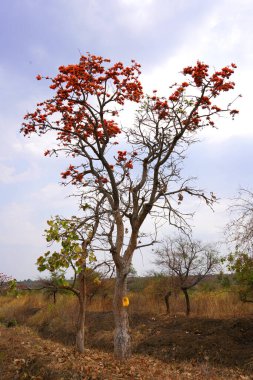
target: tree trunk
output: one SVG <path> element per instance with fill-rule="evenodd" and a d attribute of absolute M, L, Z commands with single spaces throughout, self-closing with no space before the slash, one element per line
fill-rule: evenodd
<path fill-rule="evenodd" d="M 168 291 L 165 296 L 164 298 L 166 306 L 166 312 L 169 316 L 170 314 L 170 308 L 169 297 L 171 296 L 172 292 L 170 291 Z"/>
<path fill-rule="evenodd" d="M 186 316 L 189 316 L 190 312 L 190 302 L 188 293 L 187 288 L 182 288 L 183 293 L 184 293 L 186 304 Z"/>
<path fill-rule="evenodd" d="M 53 293 L 53 303 L 56 304 L 56 296 L 57 290 L 54 290 Z"/>
<path fill-rule="evenodd" d="M 82 272 L 79 277 L 80 285 L 79 283 L 80 289 L 80 293 L 78 297 L 79 301 L 79 310 L 77 326 L 76 343 L 76 349 L 77 347 L 78 352 L 82 353 L 84 352 L 84 348 L 85 328 L 85 323 L 86 309 L 87 297 L 86 284 L 86 280 L 84 272 Z"/>
<path fill-rule="evenodd" d="M 129 333 L 129 322 L 127 308 L 123 306 L 123 299 L 126 295 L 127 289 L 127 274 L 122 274 L 117 272 L 114 295 L 114 318 L 115 322 L 114 339 L 114 352 L 115 358 L 123 361 L 131 356 L 131 341 Z"/>

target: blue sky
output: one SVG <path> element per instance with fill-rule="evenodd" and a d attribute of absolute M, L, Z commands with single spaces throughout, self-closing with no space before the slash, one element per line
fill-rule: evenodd
<path fill-rule="evenodd" d="M 37 74 L 54 75 L 59 65 L 78 62 L 81 53 L 89 52 L 127 63 L 133 58 L 142 64 L 142 79 L 146 90 L 158 89 L 161 94 L 169 94 L 168 86 L 175 81 L 179 71 L 199 59 L 216 68 L 234 62 L 239 66 L 235 78 L 237 84 L 235 95 L 242 93 L 243 97 L 238 100 L 236 107 L 240 109 L 240 114 L 235 121 L 221 119 L 218 130 L 206 131 L 200 135 L 201 141 L 190 148 L 185 165 L 185 173 L 198 177 L 198 186 L 215 192 L 220 199 L 214 213 L 203 205 L 195 204 L 197 212 L 193 222 L 195 236 L 210 241 L 221 240 L 222 228 L 228 219 L 226 211 L 229 200 L 241 186 L 253 189 L 253 177 L 251 167 L 253 160 L 253 130 L 251 112 L 253 101 L 251 85 L 253 61 L 253 5 L 251 0 L 211 0 L 207 1 L 193 0 L 70 0 L 14 0 L 0 2 L 0 32 L 1 50 L 0 73 L 0 127 L 1 131 L 0 170 L 0 232 L 0 271 L 21 279 L 38 276 L 35 265 L 36 258 L 46 250 L 43 234 L 47 219 L 54 214 L 68 215 L 75 212 L 76 206 L 74 200 L 66 197 L 72 190 L 59 187 L 60 173 L 66 166 L 63 158 L 56 160 L 43 157 L 43 153 L 50 143 L 49 139 L 25 139 L 19 132 L 23 116 L 29 110 L 33 110 L 35 103 L 48 97 L 47 83 L 35 80 Z M 134 265 L 140 274 L 152 268 L 150 251 L 135 255 Z"/>

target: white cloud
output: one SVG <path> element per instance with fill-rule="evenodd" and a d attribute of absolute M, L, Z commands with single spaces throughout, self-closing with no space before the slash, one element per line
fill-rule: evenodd
<path fill-rule="evenodd" d="M 31 203 L 35 205 L 38 209 L 38 213 L 41 212 L 44 214 L 47 212 L 45 217 L 48 218 L 55 214 L 59 214 L 65 216 L 72 215 L 73 212 L 76 213 L 78 208 L 78 204 L 75 198 L 68 196 L 73 193 L 71 193 L 71 187 L 64 187 L 59 184 L 55 183 L 49 183 L 44 186 L 35 192 L 33 192 L 30 196 Z"/>
<path fill-rule="evenodd" d="M 5 206 L 1 208 L 1 218 L 4 222 L 1 227 L 1 231 L 0 242 L 4 244 L 14 245 L 18 243 L 21 246 L 28 244 L 31 246 L 35 246 L 41 239 L 42 232 L 39 227 L 34 221 L 34 206 L 27 203 L 22 203 L 12 202 Z"/>
<path fill-rule="evenodd" d="M 235 72 L 233 79 L 236 84 L 235 90 L 221 96 L 221 103 L 226 104 L 235 98 L 240 94 L 244 95 L 242 99 L 238 99 L 234 105 L 241 112 L 232 122 L 230 118 L 220 119 L 218 130 L 207 129 L 200 137 L 207 137 L 211 143 L 221 143 L 228 138 L 239 136 L 249 136 L 253 137 L 253 127 L 248 115 L 253 101 L 253 97 L 250 80 L 253 61 L 253 55 L 252 51 L 253 47 L 252 41 L 246 37 L 253 34 L 253 28 L 252 24 L 242 25 L 245 12 L 249 11 L 253 4 L 247 1 L 243 2 L 241 10 L 241 3 L 235 2 L 233 7 L 228 1 L 224 1 L 214 7 L 207 16 L 200 20 L 196 29 L 192 30 L 172 56 L 168 56 L 166 60 L 152 68 L 148 71 L 144 69 L 143 80 L 147 92 L 157 89 L 161 95 L 168 96 L 169 92 L 169 86 L 176 81 L 182 80 L 182 76 L 178 72 L 185 66 L 192 65 L 199 59 L 209 64 L 211 70 L 213 66 L 217 69 L 233 62 L 238 63 L 238 68 Z M 247 63 L 244 59 L 245 52 L 247 52 Z M 238 51 L 243 53 L 238 56 Z"/>
<path fill-rule="evenodd" d="M 27 169 L 23 171 L 18 173 L 16 168 L 14 166 L 10 166 L 0 163 L 0 183 L 7 184 L 14 184 L 27 181 L 35 180 L 39 178 L 38 169 L 37 165 L 33 164 Z"/>

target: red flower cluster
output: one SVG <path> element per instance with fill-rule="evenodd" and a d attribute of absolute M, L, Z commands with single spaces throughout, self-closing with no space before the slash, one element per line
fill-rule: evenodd
<path fill-rule="evenodd" d="M 100 184 L 106 184 L 108 181 L 108 179 L 102 176 L 101 176 L 97 178 L 96 177 L 95 183 Z"/>
<path fill-rule="evenodd" d="M 181 94 L 186 90 L 184 89 L 190 85 L 186 82 L 183 82 L 177 89 L 169 98 L 169 100 L 174 101 L 172 102 L 176 102 L 179 101 Z"/>
<path fill-rule="evenodd" d="M 193 67 L 189 66 L 183 69 L 183 74 L 186 75 L 191 75 L 197 87 L 201 87 L 203 83 L 203 81 L 208 75 L 208 70 L 209 66 L 199 61 L 198 60 L 196 66 Z"/>
<path fill-rule="evenodd" d="M 89 101 L 90 96 L 95 97 L 99 105 L 105 107 L 108 103 L 113 102 L 123 105 L 126 100 L 139 102 L 143 96 L 143 92 L 141 84 L 138 78 L 140 73 L 140 65 L 133 60 L 131 66 L 125 66 L 120 62 L 108 67 L 110 60 L 90 54 L 86 56 L 81 56 L 79 64 L 77 64 L 59 67 L 59 74 L 54 78 L 45 77 L 53 82 L 49 87 L 57 93 L 52 99 L 39 103 L 35 113 L 28 113 L 25 117 L 26 122 L 22 124 L 22 132 L 26 135 L 35 132 L 46 133 L 54 124 L 59 130 L 58 139 L 66 143 L 71 142 L 71 138 L 76 137 L 76 134 L 85 138 L 91 137 L 101 139 L 106 135 L 107 138 L 115 137 L 120 131 L 119 126 L 112 120 L 102 122 L 98 127 L 93 108 Z M 56 121 L 51 121 L 51 127 L 49 116 L 56 115 Z M 118 111 L 109 111 L 113 116 L 117 116 Z M 38 74 L 37 79 L 41 80 L 42 76 Z"/>
<path fill-rule="evenodd" d="M 26 135 L 36 132 L 43 134 L 52 130 L 57 131 L 59 143 L 63 149 L 67 147 L 68 153 L 74 156 L 83 151 L 80 142 L 86 146 L 104 148 L 111 138 L 115 138 L 121 131 L 119 125 L 113 120 L 109 120 L 108 114 L 112 118 L 118 115 L 118 111 L 113 109 L 124 104 L 126 100 L 138 102 L 143 98 L 143 91 L 139 79 L 140 65 L 133 60 L 130 66 L 125 67 L 121 61 L 110 65 L 110 60 L 89 54 L 86 56 L 82 56 L 78 64 L 59 67 L 59 74 L 54 78 L 37 76 L 38 81 L 44 78 L 51 81 L 50 89 L 54 90 L 55 96 L 50 99 L 38 104 L 35 112 L 27 114 L 21 131 Z M 158 120 L 165 120 L 168 126 L 184 128 L 191 131 L 207 125 L 214 126 L 213 116 L 227 110 L 223 110 L 212 102 L 221 92 L 232 90 L 235 84 L 229 79 L 237 66 L 233 63 L 209 75 L 209 66 L 197 60 L 196 66 L 189 66 L 183 69 L 183 74 L 189 76 L 189 80 L 172 86 L 174 92 L 167 98 L 159 98 L 154 89 L 152 97 L 148 98 L 148 106 Z M 132 159 L 128 160 L 126 151 L 117 151 L 116 163 L 126 169 L 132 169 L 136 153 L 128 154 Z M 84 175 L 71 167 L 61 175 L 65 180 L 69 175 L 75 183 L 80 183 Z M 103 177 L 97 177 L 98 183 L 106 183 L 107 179 Z M 239 111 L 229 109 L 230 113 L 233 118 Z M 193 94 L 188 90 L 193 86 Z M 44 155 L 49 155 L 51 151 L 46 151 Z M 118 142 L 111 142 L 112 145 Z"/>
<path fill-rule="evenodd" d="M 125 164 L 125 168 L 129 169 L 133 169 L 133 164 L 132 160 L 130 160 Z"/>
<path fill-rule="evenodd" d="M 114 137 L 118 134 L 122 132 L 121 131 L 119 127 L 115 122 L 116 121 L 110 120 L 103 120 L 103 124 L 99 124 L 99 129 L 101 129 L 102 135 L 104 135 L 110 137 Z"/>
<path fill-rule="evenodd" d="M 117 162 L 119 163 L 125 161 L 126 161 L 126 156 L 127 152 L 125 151 L 118 151 L 118 155 Z"/>
<path fill-rule="evenodd" d="M 82 182 L 83 178 L 84 178 L 84 174 L 79 172 L 74 165 L 70 165 L 68 169 L 66 171 L 61 173 L 61 177 L 64 179 L 67 179 L 67 177 L 71 177 L 71 183 L 75 185 Z"/>
<path fill-rule="evenodd" d="M 158 111 L 158 118 L 161 119 L 165 119 L 169 114 L 169 108 L 167 100 L 166 100 L 163 98 L 161 99 L 155 96 L 151 97 L 153 98 L 151 99 L 155 101 L 155 103 L 153 109 L 156 111 Z"/>
<path fill-rule="evenodd" d="M 200 103 L 203 105 L 202 108 L 207 108 L 210 104 L 211 106 L 211 102 L 209 97 L 207 96 L 202 96 Z"/>
<path fill-rule="evenodd" d="M 212 92 L 213 96 L 217 96 L 220 92 L 225 91 L 225 92 L 234 89 L 235 83 L 230 81 L 225 82 L 227 81 L 225 80 L 230 78 L 230 77 L 234 72 L 234 70 L 227 66 L 221 69 L 221 71 L 217 71 L 212 75 L 210 79 L 213 83 L 213 87 Z M 233 64 L 232 68 L 237 66 Z"/>
<path fill-rule="evenodd" d="M 185 125 L 187 125 L 187 129 L 191 131 L 193 131 L 199 127 L 200 127 L 201 123 L 201 118 L 198 112 L 193 112 L 193 113 L 190 119 L 187 119 L 183 120 L 182 124 Z"/>

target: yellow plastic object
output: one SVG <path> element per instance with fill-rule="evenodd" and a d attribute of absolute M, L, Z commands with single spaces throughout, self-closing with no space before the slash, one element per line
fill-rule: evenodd
<path fill-rule="evenodd" d="M 123 307 L 128 307 L 129 305 L 129 298 L 127 297 L 123 297 L 122 301 Z"/>

